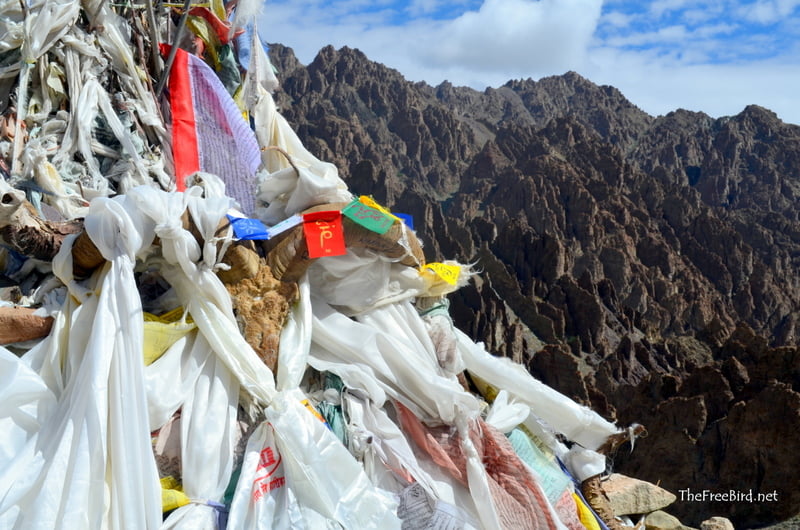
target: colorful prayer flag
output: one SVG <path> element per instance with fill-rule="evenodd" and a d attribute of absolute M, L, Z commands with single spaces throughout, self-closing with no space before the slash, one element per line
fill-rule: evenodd
<path fill-rule="evenodd" d="M 346 253 L 342 220 L 342 215 L 340 211 L 323 211 L 304 214 L 303 219 L 304 232 L 310 258 L 342 255 Z"/>
<path fill-rule="evenodd" d="M 460 265 L 452 265 L 441 263 L 427 263 L 424 268 L 429 269 L 438 275 L 444 281 L 451 285 L 456 285 L 461 269 Z"/>
<path fill-rule="evenodd" d="M 390 215 L 380 210 L 365 204 L 359 200 L 354 200 L 343 209 L 342 214 L 356 223 L 371 231 L 381 234 L 386 233 L 394 223 L 395 219 Z"/>
<path fill-rule="evenodd" d="M 179 48 L 176 54 L 169 78 L 169 96 L 172 115 L 172 135 L 177 191 L 185 190 L 185 178 L 198 171 L 211 173 L 221 178 L 226 185 L 226 193 L 237 200 L 243 212 L 250 215 L 254 212 L 256 187 L 255 175 L 261 163 L 260 150 L 255 135 L 243 118 L 239 109 L 212 69 L 199 58 Z M 169 46 L 163 46 L 162 51 L 168 50 Z"/>

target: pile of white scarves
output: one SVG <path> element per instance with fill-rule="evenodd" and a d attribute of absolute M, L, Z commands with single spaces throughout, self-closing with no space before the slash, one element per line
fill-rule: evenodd
<path fill-rule="evenodd" d="M 432 497 L 465 510 L 471 524 L 486 528 L 500 527 L 488 493 L 484 469 L 471 448 L 466 425 L 481 414 L 482 401 L 460 387 L 454 373 L 440 368 L 425 322 L 406 299 L 349 318 L 310 291 L 306 278 L 301 283 L 300 298 L 283 332 L 277 381 L 237 330 L 229 295 L 214 272 L 218 262 L 215 227 L 231 206 L 230 198 L 203 196 L 200 187 L 173 194 L 142 186 L 114 199 L 94 199 L 85 222 L 87 232 L 108 262 L 88 280 L 78 283 L 71 276 L 70 239 L 54 262 L 54 270 L 70 291 L 49 336 L 21 357 L 0 349 L 3 383 L 0 387 L 0 527 L 11 528 L 216 528 L 221 501 L 233 471 L 239 403 L 263 410 L 266 420 L 251 436 L 229 516 L 231 528 L 384 528 L 399 527 L 396 496 L 384 474 L 393 464 L 406 470 Z M 520 365 L 493 356 L 456 330 L 460 367 L 508 393 L 515 404 L 518 424 L 532 417 L 581 445 L 561 454 L 580 476 L 602 472 L 605 461 L 591 451 L 619 429 L 532 378 Z M 142 304 L 133 274 L 138 262 L 156 265 L 198 327 L 176 343 L 158 360 L 145 368 L 142 359 Z M 368 466 L 355 458 L 330 430 L 300 403 L 306 396 L 300 386 L 307 366 L 339 375 L 349 390 L 349 410 L 372 435 L 374 464 Z M 403 404 L 421 419 L 456 426 L 468 458 L 468 492 L 421 464 L 386 409 L 392 400 Z M 149 434 L 162 426 L 181 408 L 181 452 L 183 489 L 193 502 L 174 511 L 162 522 L 160 488 Z M 259 457 L 268 445 L 280 456 L 285 486 L 255 496 Z M 203 237 L 203 246 L 182 225 L 181 214 L 187 209 Z M 161 252 L 152 247 L 157 236 Z"/>

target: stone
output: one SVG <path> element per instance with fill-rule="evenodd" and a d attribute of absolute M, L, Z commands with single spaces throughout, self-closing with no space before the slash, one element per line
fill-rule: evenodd
<path fill-rule="evenodd" d="M 615 473 L 602 483 L 603 489 L 608 497 L 615 515 L 647 514 L 659 510 L 668 506 L 676 500 L 676 496 L 668 491 L 648 482 L 620 474 Z"/>
<path fill-rule="evenodd" d="M 649 513 L 645 519 L 645 530 L 690 530 L 690 527 L 683 525 L 679 519 L 661 510 L 659 510 Z"/>
<path fill-rule="evenodd" d="M 26 307 L 15 306 L 11 307 L 0 307 L 0 345 L 4 345 L 27 341 L 41 338 L 48 335 L 52 327 L 53 321 L 53 317 L 42 317 L 34 314 L 35 309 Z"/>
<path fill-rule="evenodd" d="M 608 526 L 609 530 L 622 530 L 622 525 L 615 515 L 616 515 L 611 507 L 608 497 L 603 488 L 600 474 L 583 481 L 581 485 L 581 493 L 588 504 L 597 516 Z"/>
<path fill-rule="evenodd" d="M 733 525 L 731 521 L 724 517 L 716 516 L 702 522 L 700 526 L 700 530 L 735 530 Z"/>

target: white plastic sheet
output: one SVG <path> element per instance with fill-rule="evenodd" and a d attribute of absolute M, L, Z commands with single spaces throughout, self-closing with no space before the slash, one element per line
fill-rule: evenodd
<path fill-rule="evenodd" d="M 216 529 L 219 512 L 213 505 L 220 505 L 232 472 L 234 447 L 237 440 L 236 426 L 239 385 L 211 349 L 203 336 L 194 331 L 179 340 L 156 361 L 145 368 L 151 429 L 159 429 L 181 408 L 180 435 L 183 491 L 193 502 L 172 512 L 162 525 L 162 529 L 173 528 Z"/>
<path fill-rule="evenodd" d="M 175 529 L 186 528 L 215 530 L 218 526 L 219 508 L 232 473 L 234 447 L 237 439 L 236 424 L 239 393 L 239 385 L 220 358 L 212 353 L 207 341 L 201 334 L 196 340 L 193 349 L 200 358 L 205 357 L 194 385 L 183 402 L 181 416 L 181 464 L 183 491 L 193 501 L 189 505 L 183 506 L 172 512 L 163 525 L 161 529 Z"/>
<path fill-rule="evenodd" d="M 71 368 L 72 359 L 66 357 L 70 332 L 68 325 L 72 320 L 70 312 L 70 303 L 52 313 L 53 323 L 50 334 L 23 355 L 22 361 L 41 378 L 44 383 L 57 400 L 61 398 L 69 378 L 68 374 L 75 372 Z M 47 416 L 43 414 L 39 419 L 44 420 Z M 75 239 L 73 235 L 70 239 Z"/>
<path fill-rule="evenodd" d="M 55 396 L 39 375 L 32 370 L 19 358 L 0 345 L 0 434 L 0 470 L 6 469 L 31 438 L 40 430 L 42 419 L 49 416 L 56 403 Z"/>
<path fill-rule="evenodd" d="M 424 280 L 417 270 L 369 250 L 350 248 L 346 254 L 339 256 L 318 258 L 308 269 L 311 290 L 315 296 L 321 298 L 341 312 L 349 316 L 355 315 L 398 302 L 411 300 L 422 293 L 425 287 Z"/>
<path fill-rule="evenodd" d="M 286 390 L 299 387 L 306 370 L 311 341 L 312 315 L 308 276 L 304 275 L 298 283 L 298 300 L 294 305 L 281 332 L 277 373 L 277 385 L 279 390 Z"/>
<path fill-rule="evenodd" d="M 2 0 L 0 3 L 0 10 L 4 15 L 0 20 L 0 35 L 4 35 L 0 42 L 0 52 L 7 52 L 21 47 L 24 38 L 23 21 L 23 13 L 22 6 L 18 0 Z M 18 71 L 18 63 L 17 68 L 14 72 Z"/>
<path fill-rule="evenodd" d="M 280 392 L 265 411 L 267 420 L 259 426 L 250 438 L 233 502 L 229 522 L 232 528 L 249 528 L 262 530 L 308 528 L 400 528 L 396 514 L 396 500 L 388 493 L 373 486 L 361 467 L 331 431 L 300 403 L 306 398 L 299 389 Z"/>
<path fill-rule="evenodd" d="M 123 199 L 113 201 L 104 199 L 93 203 L 85 228 L 97 247 L 110 262 L 94 275 L 88 291 L 79 288 L 67 277 L 62 277 L 72 289 L 68 312 L 70 333 L 64 354 L 70 361 L 65 387 L 53 412 L 0 477 L 0 526 L 7 528 L 158 528 L 161 517 L 158 477 L 151 448 L 143 377 L 141 304 L 133 277 L 134 256 L 151 241 L 143 229 L 148 225 L 125 210 Z M 60 256 L 70 253 L 68 244 L 62 247 Z"/>
<path fill-rule="evenodd" d="M 330 371 L 341 377 L 347 386 L 365 392 L 377 406 L 383 406 L 386 395 L 408 406 L 419 418 L 434 418 L 452 424 L 458 412 L 474 417 L 479 413 L 479 403 L 476 398 L 462 389 L 455 378 L 446 377 L 439 367 L 434 348 L 422 321 L 409 302 L 396 303 L 362 314 L 354 321 L 312 296 L 313 320 L 311 350 L 308 363 L 319 371 Z"/>
<path fill-rule="evenodd" d="M 256 84 L 249 89 L 257 91 L 256 102 L 251 110 L 259 145 L 277 147 L 289 155 L 297 170 L 292 166 L 283 154 L 276 150 L 270 149 L 262 151 L 262 165 L 265 169 L 260 186 L 258 198 L 270 205 L 266 208 L 259 211 L 259 218 L 269 225 L 273 225 L 294 214 L 318 204 L 350 201 L 351 195 L 344 182 L 338 175 L 338 169 L 332 164 L 320 161 L 307 150 L 283 116 L 278 112 L 272 97 L 262 85 Z"/>
<path fill-rule="evenodd" d="M 579 481 L 583 481 L 594 476 L 602 474 L 606 471 L 606 461 L 605 456 L 594 451 L 575 445 L 569 451 L 564 457 L 564 462 L 575 478 Z"/>
<path fill-rule="evenodd" d="M 525 421 L 530 416 L 530 406 L 523 403 L 513 402 L 509 400 L 508 394 L 505 390 L 501 390 L 495 399 L 485 419 L 486 423 L 506 434 L 510 432 Z"/>
<path fill-rule="evenodd" d="M 597 449 L 612 435 L 621 431 L 613 423 L 609 422 L 592 410 L 579 404 L 537 380 L 527 372 L 523 366 L 514 363 L 509 359 L 492 356 L 481 345 L 474 342 L 462 332 L 456 329 L 459 346 L 467 370 L 497 388 L 503 388 L 520 402 L 530 405 L 532 413 L 570 440 L 574 441 L 591 450 Z"/>
<path fill-rule="evenodd" d="M 274 426 L 278 450 L 282 456 L 288 480 L 299 502 L 327 518 L 336 521 L 345 528 L 376 528 L 385 529 L 400 528 L 400 523 L 395 513 L 397 504 L 392 495 L 373 486 L 359 464 L 324 423 L 320 421 L 300 403 L 306 398 L 299 389 L 281 392 L 265 411 L 267 420 Z"/>
<path fill-rule="evenodd" d="M 273 426 L 263 421 L 250 436 L 242 464 L 242 469 L 230 510 L 229 527 L 256 530 L 279 530 L 283 529 L 314 530 L 318 528 L 337 528 L 340 526 L 311 509 L 300 505 L 292 488 L 287 485 L 285 467 L 275 439 Z"/>
<path fill-rule="evenodd" d="M 194 348 L 197 337 L 197 331 L 193 330 L 176 341 L 162 356 L 145 368 L 145 382 L 147 393 L 150 430 L 155 431 L 164 426 L 180 408 L 187 396 L 192 390 L 205 362 L 205 358 L 198 355 Z M 206 351 L 206 357 L 210 355 L 210 351 Z"/>

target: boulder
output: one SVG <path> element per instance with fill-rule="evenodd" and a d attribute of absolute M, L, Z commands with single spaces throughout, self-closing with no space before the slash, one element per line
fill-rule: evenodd
<path fill-rule="evenodd" d="M 690 528 L 684 525 L 675 517 L 663 511 L 657 510 L 647 515 L 645 519 L 645 530 L 690 530 Z"/>
<path fill-rule="evenodd" d="M 16 306 L 9 307 L 0 307 L 0 345 L 4 345 L 36 339 L 43 337 L 49 334 L 53 323 L 53 317 L 43 317 L 35 314 L 35 309 L 26 307 Z"/>
<path fill-rule="evenodd" d="M 646 514 L 657 511 L 670 505 L 676 500 L 676 496 L 668 491 L 648 482 L 636 479 L 615 473 L 602 483 L 603 489 L 608 497 L 615 515 Z"/>
<path fill-rule="evenodd" d="M 700 530 L 734 530 L 734 527 L 732 523 L 729 519 L 722 517 L 716 516 L 702 522 L 700 526 Z"/>

